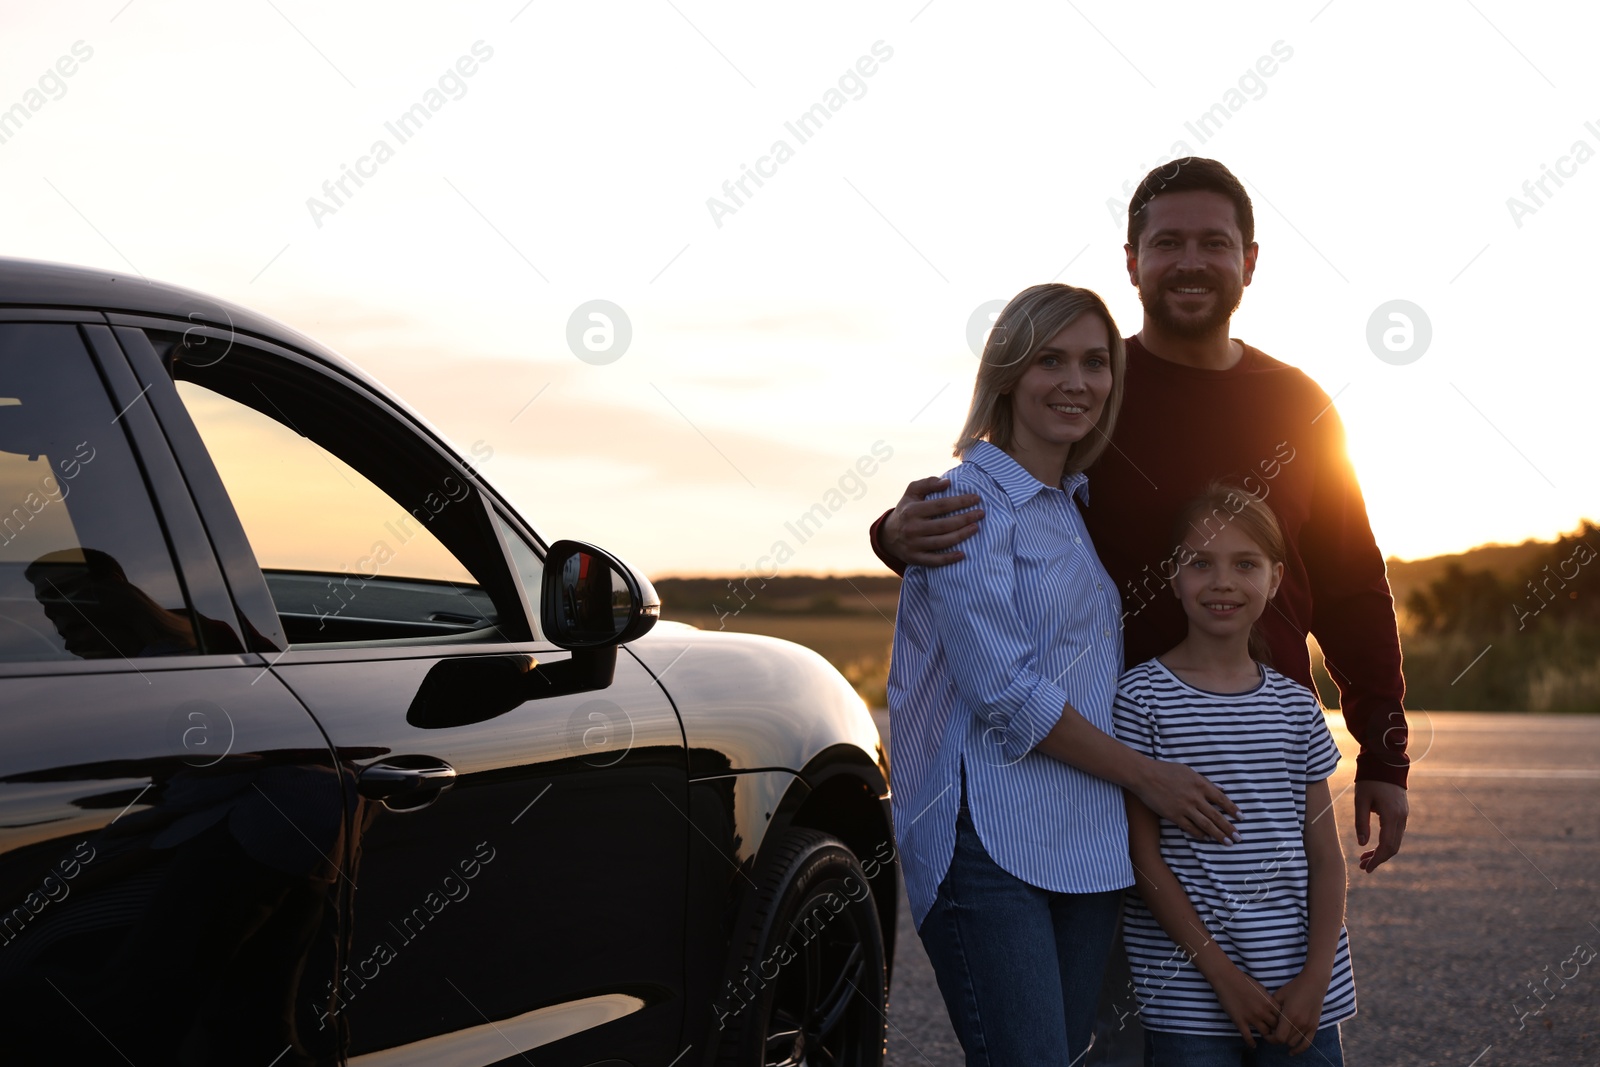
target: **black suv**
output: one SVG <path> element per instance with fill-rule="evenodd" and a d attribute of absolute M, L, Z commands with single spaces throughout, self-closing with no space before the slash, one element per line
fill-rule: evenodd
<path fill-rule="evenodd" d="M 665 1067 L 675 1064 L 878 1064 L 898 893 L 884 750 L 863 702 L 822 658 L 793 644 L 658 622 L 659 602 L 648 580 L 594 545 L 544 539 L 483 480 L 492 445 L 458 452 L 372 381 L 316 343 L 247 309 L 118 273 L 0 258 L 0 997 L 7 1064 L 515 1064 Z"/>

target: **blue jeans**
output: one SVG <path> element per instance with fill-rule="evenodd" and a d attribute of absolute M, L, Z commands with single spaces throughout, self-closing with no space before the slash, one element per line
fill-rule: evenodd
<path fill-rule="evenodd" d="M 1199 1035 L 1145 1030 L 1145 1067 L 1290 1067 L 1342 1067 L 1343 1063 L 1339 1025 L 1335 1023 L 1319 1028 L 1310 1047 L 1298 1056 L 1291 1057 L 1288 1045 L 1267 1043 L 1258 1038 L 1255 1050 L 1251 1050 L 1239 1036 Z"/>
<path fill-rule="evenodd" d="M 969 1067 L 1075 1067 L 1081 1065 L 1092 1035 L 1101 984 L 1120 913 L 1122 891 L 1081 894 L 1057 893 L 1034 887 L 1003 870 L 985 851 L 964 802 L 958 814 L 953 862 L 919 931 Z"/>

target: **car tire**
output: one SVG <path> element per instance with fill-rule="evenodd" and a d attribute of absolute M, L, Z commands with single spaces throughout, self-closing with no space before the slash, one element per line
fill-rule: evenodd
<path fill-rule="evenodd" d="M 876 1067 L 883 1062 L 887 1032 L 887 991 L 884 940 L 869 881 L 855 855 L 836 837 L 814 830 L 796 828 L 781 838 L 765 865 L 730 970 L 713 1008 L 722 1031 L 718 1062 L 721 1067 L 795 1067 L 824 1064 L 833 1067 Z"/>

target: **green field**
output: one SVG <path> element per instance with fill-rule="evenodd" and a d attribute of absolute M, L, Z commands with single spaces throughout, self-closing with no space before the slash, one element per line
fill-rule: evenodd
<path fill-rule="evenodd" d="M 696 613 L 666 611 L 664 617 L 706 629 L 771 636 L 804 645 L 821 654 L 852 683 L 863 698 L 873 707 L 887 707 L 885 688 L 894 630 L 891 618 L 862 613 L 828 615 L 759 613 L 749 612 L 721 617 Z M 1321 698 L 1328 707 L 1338 707 L 1338 691 L 1323 668 L 1320 650 L 1312 646 L 1313 672 Z"/>
<path fill-rule="evenodd" d="M 1457 556 L 1387 564 L 1400 622 L 1409 708 L 1440 710 L 1600 712 L 1600 603 L 1595 576 L 1600 570 L 1600 528 L 1587 521 L 1557 541 L 1482 547 Z M 890 574 L 841 577 L 804 576 L 720 578 L 664 578 L 654 582 L 662 597 L 664 617 L 708 629 L 761 634 L 791 640 L 816 650 L 844 674 L 872 706 L 883 706 L 900 580 Z M 1339 698 L 1313 643 L 1313 672 L 1322 702 L 1336 708 Z"/>
<path fill-rule="evenodd" d="M 705 629 L 757 634 L 785 639 L 809 647 L 823 656 L 846 677 L 872 707 L 886 707 L 885 686 L 893 634 L 892 609 L 888 619 L 873 612 L 821 615 L 790 613 L 758 613 L 749 611 L 723 616 L 690 612 L 675 612 L 667 608 L 663 617 Z"/>

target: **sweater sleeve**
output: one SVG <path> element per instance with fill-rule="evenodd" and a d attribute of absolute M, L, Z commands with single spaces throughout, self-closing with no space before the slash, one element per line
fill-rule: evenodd
<path fill-rule="evenodd" d="M 1318 452 L 1310 514 L 1301 533 L 1300 550 L 1311 588 L 1313 604 L 1311 629 L 1323 651 L 1328 671 L 1339 689 L 1341 708 L 1351 735 L 1360 743 L 1356 778 L 1405 785 L 1409 766 L 1403 699 L 1404 687 L 1396 619 L 1384 562 L 1373 536 L 1360 488 L 1346 451 L 1342 422 L 1330 405 L 1323 413 L 1325 437 Z"/>
<path fill-rule="evenodd" d="M 879 559 L 895 573 L 903 578 L 907 568 L 907 563 L 887 553 L 882 544 L 882 532 L 888 518 L 892 513 L 892 509 L 879 517 L 869 528 L 869 538 L 872 549 Z"/>

